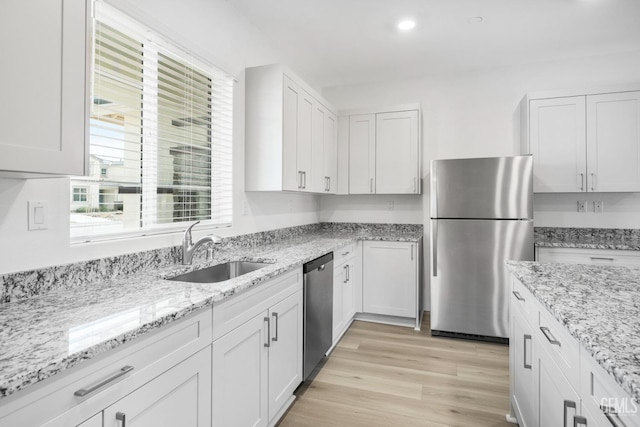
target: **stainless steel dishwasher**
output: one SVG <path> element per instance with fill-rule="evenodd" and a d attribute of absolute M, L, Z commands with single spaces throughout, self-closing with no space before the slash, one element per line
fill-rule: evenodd
<path fill-rule="evenodd" d="M 307 380 L 314 369 L 322 359 L 331 346 L 332 342 L 333 291 L 333 252 L 325 255 L 303 265 L 304 281 L 304 348 L 303 379 Z"/>

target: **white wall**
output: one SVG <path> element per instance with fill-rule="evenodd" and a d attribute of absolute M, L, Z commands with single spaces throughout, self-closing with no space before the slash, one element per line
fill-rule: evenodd
<path fill-rule="evenodd" d="M 204 58 L 237 76 L 234 98 L 234 225 L 231 229 L 215 230 L 216 234 L 226 236 L 318 222 L 318 197 L 309 195 L 269 193 L 244 193 L 244 67 L 284 61 L 253 25 L 235 12 L 231 4 L 223 0 L 183 0 L 178 4 L 171 0 L 111 0 L 112 4 L 128 11 L 178 43 L 195 51 Z M 119 241 L 73 245 L 69 241 L 69 182 L 67 178 L 16 180 L 0 178 L 0 274 L 65 263 L 169 246 L 180 244 L 181 233 Z M 49 202 L 49 230 L 27 232 L 27 204 L 28 200 L 45 200 Z M 201 229 L 193 233 L 195 238 L 210 232 Z"/>
<path fill-rule="evenodd" d="M 519 103 L 526 92 L 557 89 L 565 89 L 640 82 L 640 51 L 632 54 L 623 54 L 488 70 L 479 72 L 439 76 L 430 76 L 402 81 L 324 88 L 323 95 L 340 110 L 419 102 L 423 110 L 423 194 L 421 204 L 413 203 L 416 209 L 421 208 L 420 215 L 391 214 L 387 209 L 388 196 L 344 196 L 321 199 L 321 220 L 338 219 L 342 221 L 358 220 L 362 218 L 391 218 L 418 222 L 429 216 L 429 161 L 438 158 L 505 156 L 519 154 Z M 636 194 L 578 195 L 539 194 L 535 198 L 534 224 L 541 226 L 640 228 L 640 196 Z M 605 213 L 574 214 L 578 199 L 585 200 L 604 200 Z M 428 230 L 426 226 L 424 247 L 426 272 L 425 307 L 429 307 L 428 272 L 429 259 Z"/>

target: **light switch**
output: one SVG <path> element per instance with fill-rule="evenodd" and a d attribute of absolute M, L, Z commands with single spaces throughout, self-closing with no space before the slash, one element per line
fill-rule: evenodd
<path fill-rule="evenodd" d="M 48 209 L 48 201 L 28 201 L 28 230 L 44 230 L 48 229 L 48 223 L 47 219 Z"/>

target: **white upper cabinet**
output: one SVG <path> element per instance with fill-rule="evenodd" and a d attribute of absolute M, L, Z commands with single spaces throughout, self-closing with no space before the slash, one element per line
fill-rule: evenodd
<path fill-rule="evenodd" d="M 534 192 L 640 192 L 640 91 L 629 90 L 609 93 L 590 93 L 582 95 L 562 96 L 551 93 L 526 96 L 522 108 L 524 122 L 523 131 L 523 152 L 534 154 Z"/>
<path fill-rule="evenodd" d="M 530 147 L 534 160 L 534 192 L 574 192 L 585 191 L 586 155 L 585 100 L 584 96 L 534 100 L 530 101 Z"/>
<path fill-rule="evenodd" d="M 0 54 L 4 64 L 0 81 L 0 92 L 2 96 L 0 108 L 0 172 L 39 174 L 84 175 L 86 167 L 85 128 L 87 121 L 85 112 L 87 92 L 86 88 L 87 54 L 87 0 L 38 0 L 26 2 L 19 0 L 3 0 L 0 9 L 0 37 L 5 41 L 0 47 Z"/>
<path fill-rule="evenodd" d="M 348 145 L 348 161 L 339 156 L 338 168 L 341 173 L 339 194 L 420 194 L 421 169 L 420 146 L 420 109 L 418 104 L 396 108 L 385 108 L 369 111 L 344 112 L 342 117 L 348 117 L 348 137 L 343 136 L 339 138 L 340 147 L 338 149 L 340 153 L 346 151 L 342 146 Z M 342 181 L 348 168 L 348 190 Z M 344 120 L 340 130 L 347 126 Z"/>
<path fill-rule="evenodd" d="M 290 71 L 279 65 L 268 65 L 246 69 L 245 118 L 245 191 L 289 191 L 327 193 L 336 191 L 337 143 L 336 113 L 329 104 Z"/>
<path fill-rule="evenodd" d="M 587 126 L 587 153 L 588 191 L 607 192 L 635 192 L 640 191 L 640 91 L 605 94 L 588 96 L 586 100 Z"/>
<path fill-rule="evenodd" d="M 376 194 L 419 194 L 419 169 L 420 161 L 419 157 L 418 110 L 376 114 Z"/>
<path fill-rule="evenodd" d="M 375 160 L 376 156 L 375 145 L 375 114 L 367 114 L 363 115 L 354 115 L 349 117 L 349 194 L 375 194 Z"/>

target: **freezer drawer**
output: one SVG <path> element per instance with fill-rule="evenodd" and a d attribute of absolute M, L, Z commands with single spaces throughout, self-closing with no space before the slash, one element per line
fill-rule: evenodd
<path fill-rule="evenodd" d="M 431 318 L 431 330 L 489 337 L 508 338 L 508 310 L 509 306 L 508 277 L 504 264 L 506 260 L 534 260 L 533 220 L 431 220 L 431 301 L 432 305 Z"/>

